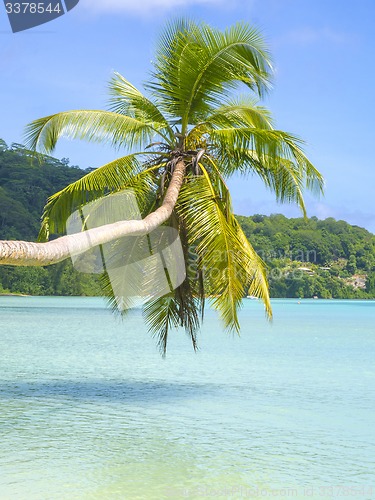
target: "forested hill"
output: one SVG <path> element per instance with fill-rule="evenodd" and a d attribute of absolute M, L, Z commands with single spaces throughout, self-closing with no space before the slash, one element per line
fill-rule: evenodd
<path fill-rule="evenodd" d="M 41 215 L 47 197 L 86 174 L 78 166 L 68 167 L 69 159 L 58 160 L 49 156 L 43 156 L 41 160 L 36 158 L 20 144 L 13 144 L 8 148 L 4 141 L 0 140 L 0 235 L 2 239 L 35 239 L 39 233 Z"/>
<path fill-rule="evenodd" d="M 375 236 L 364 229 L 333 219 L 319 220 L 315 217 L 305 220 L 301 218 L 289 219 L 281 215 L 256 215 L 249 217 L 238 216 L 239 221 L 251 243 L 267 264 L 272 297 L 371 298 L 375 297 Z M 29 151 L 19 144 L 8 146 L 0 139 L 0 239 L 18 239 L 35 240 L 38 234 L 42 210 L 48 196 L 88 173 L 76 166 L 69 166 L 69 159 L 58 160 L 45 155 L 42 161 L 35 159 Z M 100 293 L 97 277 L 79 273 L 73 270 L 69 261 L 45 268 L 13 268 L 6 266 L 0 267 L 0 292 L 15 292 L 31 294 L 87 295 Z"/>
<path fill-rule="evenodd" d="M 375 297 L 375 236 L 366 230 L 357 226 L 353 226 L 344 221 L 331 218 L 320 220 L 314 217 L 308 219 L 300 218 L 289 219 L 281 214 L 268 216 L 256 215 L 249 217 L 238 216 L 239 221 L 247 237 L 259 254 L 268 265 L 272 297 L 311 297 L 315 296 L 323 298 L 366 298 Z"/>
<path fill-rule="evenodd" d="M 69 166 L 69 160 L 64 158 L 60 160 L 47 156 L 38 159 L 29 151 L 19 144 L 13 144 L 8 147 L 5 142 L 0 139 L 0 239 L 11 239 L 35 241 L 39 232 L 42 211 L 48 197 L 59 190 L 83 176 L 90 170 L 85 171 L 76 166 Z M 0 293 L 19 293 L 37 295 L 96 295 L 100 293 L 100 287 L 96 276 L 79 273 L 74 270 L 69 260 L 55 265 L 43 268 L 35 268 L 0 266 Z"/>

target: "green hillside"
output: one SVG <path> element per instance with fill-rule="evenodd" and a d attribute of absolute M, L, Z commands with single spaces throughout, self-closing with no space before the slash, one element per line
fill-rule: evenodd
<path fill-rule="evenodd" d="M 13 144 L 9 147 L 0 139 L 0 239 L 26 240 L 33 241 L 37 238 L 40 226 L 40 219 L 45 202 L 50 195 L 76 180 L 86 173 L 78 167 L 69 165 L 69 159 L 58 160 L 45 155 L 42 160 L 34 158 L 31 153 L 20 144 Z M 96 276 L 83 274 L 74 270 L 69 260 L 53 266 L 42 268 L 36 268 L 0 266 L 0 293 L 18 293 L 38 295 L 96 295 L 100 293 L 100 287 Z"/>
<path fill-rule="evenodd" d="M 271 293 L 272 297 L 310 297 L 317 296 L 323 298 L 375 298 L 375 236 L 359 226 L 353 226 L 344 221 L 331 218 L 320 220 L 314 217 L 308 219 L 300 218 L 289 219 L 281 214 L 268 216 L 257 215 L 250 217 L 238 217 L 246 235 L 256 250 L 268 265 Z"/>
<path fill-rule="evenodd" d="M 276 297 L 375 298 L 375 236 L 364 229 L 333 219 L 319 220 L 314 217 L 306 220 L 302 218 L 289 219 L 281 215 L 256 215 L 249 217 L 237 216 L 250 242 L 268 265 L 271 296 Z M 34 158 L 22 145 L 14 144 L 9 147 L 0 139 L 0 239 L 12 239 L 35 240 L 38 234 L 40 217 L 46 200 L 49 196 L 87 173 L 76 166 L 69 166 L 69 159 L 58 160 L 45 155 L 41 161 Z M 73 269 L 71 263 L 67 261 L 47 268 L 15 268 L 8 266 L 0 266 L 0 293 L 20 293 L 40 295 L 96 295 L 100 293 L 97 276 L 81 274 Z"/>

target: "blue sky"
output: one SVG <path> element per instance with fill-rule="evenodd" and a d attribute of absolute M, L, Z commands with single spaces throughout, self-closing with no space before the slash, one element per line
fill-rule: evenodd
<path fill-rule="evenodd" d="M 306 195 L 308 214 L 324 218 L 332 216 L 365 227 L 375 233 L 375 179 L 373 155 L 375 104 L 374 94 L 375 78 L 374 54 L 375 2 L 371 0 L 360 0 L 356 3 L 343 0 L 138 0 L 82 0 L 71 12 L 50 23 L 31 30 L 15 34 L 11 33 L 5 10 L 0 4 L 0 137 L 9 142 L 22 142 L 25 125 L 32 120 L 56 112 L 76 108 L 99 109 L 106 106 L 106 83 L 115 69 L 139 87 L 148 76 L 155 41 L 167 19 L 184 16 L 205 21 L 222 29 L 240 20 L 254 24 L 262 30 L 272 52 L 275 66 L 274 88 L 264 103 L 272 112 L 278 128 L 297 134 L 306 141 L 305 151 L 326 179 L 325 197 L 318 199 Z M 230 180 L 235 211 L 242 215 L 280 213 L 290 216 L 299 216 L 299 210 L 293 206 L 276 204 L 273 197 L 255 178 Z M 62 140 L 54 153 L 57 158 L 66 157 L 83 168 L 99 166 L 116 157 L 116 152 L 108 148 Z"/>

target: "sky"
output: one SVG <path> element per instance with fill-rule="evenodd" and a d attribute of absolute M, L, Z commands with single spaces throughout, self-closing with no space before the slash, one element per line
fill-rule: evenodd
<path fill-rule="evenodd" d="M 375 90 L 375 36 L 375 2 L 371 0 L 346 1 L 341 0 L 81 0 L 73 10 L 50 23 L 22 32 L 12 34 L 2 1 L 0 8 L 0 137 L 8 143 L 22 143 L 25 126 L 32 120 L 61 111 L 73 109 L 104 109 L 107 102 L 107 83 L 114 71 L 118 71 L 139 88 L 148 77 L 157 38 L 168 20 L 184 16 L 223 29 L 239 21 L 250 23 L 262 31 L 273 57 L 275 71 L 272 90 L 262 103 L 272 111 L 276 128 L 296 134 L 305 141 L 305 153 L 325 177 L 325 195 L 318 199 L 306 194 L 308 216 L 335 217 L 366 228 L 375 233 L 375 170 L 371 147 L 374 143 Z M 281 213 L 289 217 L 301 216 L 296 206 L 276 203 L 272 194 L 254 177 L 229 180 L 235 213 L 243 215 Z M 117 157 L 119 153 L 107 147 L 62 139 L 53 154 L 56 158 L 68 157 L 71 164 L 82 168 L 97 167 Z"/>

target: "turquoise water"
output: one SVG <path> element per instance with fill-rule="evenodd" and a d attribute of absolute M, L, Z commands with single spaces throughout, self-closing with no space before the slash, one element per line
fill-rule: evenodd
<path fill-rule="evenodd" d="M 101 299 L 63 298 L 0 297 L 0 499 L 124 499 L 203 498 L 375 498 L 375 426 L 375 302 L 274 300 L 273 306 L 275 318 L 272 325 L 266 322 L 262 305 L 258 301 L 246 300 L 241 315 L 242 337 L 224 334 L 214 312 L 208 311 L 200 339 L 200 351 L 195 355 L 183 331 L 172 334 L 167 359 L 161 359 L 154 341 L 146 331 L 139 311 L 132 311 L 124 325 L 111 315 Z"/>

